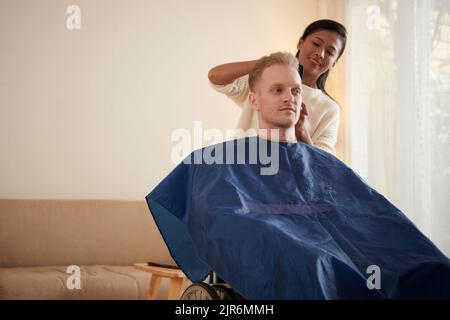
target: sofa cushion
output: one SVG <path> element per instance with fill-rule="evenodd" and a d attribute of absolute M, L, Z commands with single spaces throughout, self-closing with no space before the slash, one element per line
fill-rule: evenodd
<path fill-rule="evenodd" d="M 12 268 L 0 268 L 0 300 L 7 299 L 43 299 L 87 299 L 144 299 L 149 285 L 151 274 L 139 270 L 131 266 L 112 266 L 97 265 L 93 266 L 80 266 L 81 274 L 80 289 L 68 289 L 66 283 L 71 274 L 66 272 L 68 266 L 42 267 Z M 168 281 L 162 281 L 156 299 L 167 299 L 168 285 Z"/>

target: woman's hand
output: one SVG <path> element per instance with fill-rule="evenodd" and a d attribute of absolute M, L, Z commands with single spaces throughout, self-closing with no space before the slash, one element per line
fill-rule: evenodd
<path fill-rule="evenodd" d="M 305 120 L 308 115 L 308 112 L 305 104 L 303 103 L 302 102 L 300 116 L 298 121 L 295 126 L 295 132 L 297 140 L 310 145 L 314 145 L 311 138 L 305 127 Z"/>

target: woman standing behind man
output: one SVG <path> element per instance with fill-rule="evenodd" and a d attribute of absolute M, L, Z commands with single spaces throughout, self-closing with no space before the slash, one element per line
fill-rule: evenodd
<path fill-rule="evenodd" d="M 340 107 L 328 94 L 325 89 L 325 83 L 331 68 L 335 65 L 345 49 L 347 33 L 345 27 L 336 21 L 328 20 L 319 20 L 312 23 L 306 28 L 297 45 L 298 51 L 296 55 L 300 64 L 299 70 L 302 80 L 302 89 L 303 103 L 300 118 L 296 126 L 296 136 L 298 140 L 321 149 L 330 153 L 335 154 L 334 148 L 337 140 L 340 114 Z M 250 105 L 248 99 L 249 92 L 248 75 L 255 65 L 257 60 L 229 63 L 217 66 L 209 71 L 208 77 L 213 87 L 218 91 L 225 94 L 242 108 L 242 113 L 237 127 L 244 130 L 258 128 L 258 117 L 256 112 Z"/>

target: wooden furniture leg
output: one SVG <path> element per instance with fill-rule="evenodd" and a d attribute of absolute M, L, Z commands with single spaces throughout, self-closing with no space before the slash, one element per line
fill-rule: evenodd
<path fill-rule="evenodd" d="M 154 274 L 152 274 L 150 281 L 149 289 L 147 294 L 146 298 L 150 300 L 154 300 L 158 292 L 159 286 L 160 286 L 161 278 L 158 276 Z"/>
<path fill-rule="evenodd" d="M 169 291 L 168 295 L 168 299 L 171 300 L 176 300 L 180 299 L 181 294 L 181 290 L 185 281 L 185 278 L 171 278 Z"/>

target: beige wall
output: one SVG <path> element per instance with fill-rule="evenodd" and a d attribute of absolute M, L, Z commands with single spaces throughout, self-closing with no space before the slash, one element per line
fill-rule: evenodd
<path fill-rule="evenodd" d="M 0 1 L 0 198 L 109 199 L 142 199 L 175 165 L 171 160 L 171 132 L 177 128 L 193 129 L 193 120 L 202 120 L 205 128 L 234 128 L 240 111 L 228 100 L 210 88 L 207 78 L 209 68 L 219 63 L 244 59 L 254 59 L 273 51 L 284 50 L 293 52 L 300 33 L 308 23 L 319 17 L 319 2 L 314 0 L 227 0 L 156 1 L 82 0 Z M 81 7 L 81 30 L 70 31 L 66 27 L 66 7 L 75 3 Z"/>

